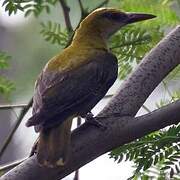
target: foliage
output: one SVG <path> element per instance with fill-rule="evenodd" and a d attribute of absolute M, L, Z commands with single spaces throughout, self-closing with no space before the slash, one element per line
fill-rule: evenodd
<path fill-rule="evenodd" d="M 9 56 L 4 52 L 0 52 L 0 69 L 5 69 L 9 67 L 9 66 L 8 62 L 11 57 Z"/>
<path fill-rule="evenodd" d="M 147 28 L 151 28 L 152 26 L 159 25 L 163 28 L 169 26 L 176 25 L 179 21 L 179 19 L 176 13 L 173 8 L 173 4 L 177 1 L 175 0 L 138 0 L 134 1 L 130 0 L 116 0 L 119 2 L 119 6 L 120 8 L 130 12 L 143 12 L 155 14 L 157 16 L 156 20 L 146 23 L 145 23 Z"/>
<path fill-rule="evenodd" d="M 61 25 L 57 23 L 54 23 L 50 21 L 46 22 L 48 23 L 41 23 L 42 29 L 40 32 L 46 41 L 49 41 L 50 43 L 60 45 L 64 47 L 67 43 L 69 38 L 68 39 L 68 35 L 66 31 L 61 29 Z"/>
<path fill-rule="evenodd" d="M 14 91 L 14 84 L 9 80 L 1 75 L 0 78 L 0 94 L 2 94 L 8 96 L 13 89 Z M 8 62 L 10 58 L 10 56 L 8 56 L 5 52 L 1 52 L 0 50 L 0 68 L 1 70 L 6 69 L 9 67 L 9 63 Z"/>
<path fill-rule="evenodd" d="M 11 91 L 15 89 L 14 86 L 14 85 L 11 81 L 4 77 L 0 77 L 0 93 L 8 96 L 11 92 Z"/>
<path fill-rule="evenodd" d="M 35 1 L 29 0 L 15 0 L 17 1 L 11 0 L 6 0 L 3 2 L 3 6 L 5 6 L 5 11 L 9 11 L 8 12 L 10 16 L 12 13 L 16 14 L 18 10 L 25 12 L 25 17 L 26 17 L 32 14 L 37 17 L 38 16 L 45 10 L 48 13 L 50 13 L 50 9 L 52 5 L 53 7 L 57 1 L 58 0 L 46 0 L 48 1 L 40 0 L 33 0 Z"/>
<path fill-rule="evenodd" d="M 110 153 L 110 157 L 113 158 L 119 163 L 123 160 L 127 161 L 128 160 L 133 160 L 135 164 L 135 168 L 134 177 L 150 168 L 152 166 L 161 165 L 160 171 L 167 172 L 172 177 L 175 173 L 179 173 L 180 169 L 179 163 L 180 163 L 180 125 L 176 125 L 178 126 L 173 126 L 166 130 L 155 132 L 148 135 L 133 142 L 120 147 L 114 150 Z"/>
<path fill-rule="evenodd" d="M 162 32 L 157 29 L 154 29 L 155 33 L 156 31 L 156 36 L 158 33 L 158 38 L 154 39 L 152 39 L 153 29 L 150 30 L 146 30 L 139 27 L 130 26 L 126 28 L 123 29 L 112 38 L 112 43 L 111 41 L 112 46 L 111 48 L 113 52 L 117 56 L 119 64 L 119 77 L 120 79 L 124 79 L 132 70 L 134 66 L 138 64 L 144 56 L 146 52 L 148 52 L 156 42 L 157 41 L 163 36 Z"/>

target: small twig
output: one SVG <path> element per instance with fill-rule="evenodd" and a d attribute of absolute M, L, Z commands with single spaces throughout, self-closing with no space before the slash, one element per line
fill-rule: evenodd
<path fill-rule="evenodd" d="M 79 180 L 79 170 L 77 170 L 76 172 L 75 170 L 75 175 L 73 179 L 74 180 Z"/>
<path fill-rule="evenodd" d="M 92 8 L 91 12 L 95 10 L 96 9 L 103 7 L 103 6 L 108 4 L 109 2 L 109 0 L 104 0 L 104 1 L 100 3 L 100 4 L 93 9 Z"/>
<path fill-rule="evenodd" d="M 19 160 L 3 166 L 0 166 L 0 173 L 1 175 L 8 171 L 20 164 L 28 158 L 24 158 L 24 159 Z M 1 173 L 2 173 L 2 174 L 1 174 Z"/>
<path fill-rule="evenodd" d="M 73 180 L 79 180 L 79 170 L 81 169 L 79 169 L 75 171 L 75 174 Z M 81 117 L 79 115 L 77 118 L 77 128 L 81 125 L 82 121 Z"/>
<path fill-rule="evenodd" d="M 69 14 L 70 10 L 69 6 L 67 5 L 65 0 L 59 0 L 60 3 L 63 11 L 65 22 L 67 30 L 69 35 L 71 35 L 73 31 L 73 27 L 72 27 Z"/>
<path fill-rule="evenodd" d="M 151 111 L 147 106 L 143 105 L 142 104 L 142 108 L 145 109 L 149 114 Z"/>
<path fill-rule="evenodd" d="M 14 109 L 13 107 L 12 109 L 11 109 L 17 120 L 18 116 L 15 110 Z"/>
<path fill-rule="evenodd" d="M 21 104 L 13 105 L 7 104 L 9 105 L 0 105 L 0 110 L 4 109 L 2 110 L 6 109 L 19 108 L 23 108 L 27 106 L 27 104 Z"/>
<path fill-rule="evenodd" d="M 109 0 L 106 0 L 102 2 L 90 11 L 88 12 L 84 7 L 81 0 L 78 0 L 81 12 L 81 18 L 80 23 L 81 21 L 82 20 L 89 14 L 93 11 L 107 4 L 108 4 Z"/>
<path fill-rule="evenodd" d="M 7 137 L 6 140 L 5 140 L 3 145 L 0 151 L 0 160 L 2 156 L 7 147 L 11 140 L 14 134 L 18 128 L 20 124 L 22 121 L 22 120 L 29 109 L 32 105 L 33 101 L 33 99 L 31 99 L 29 103 L 28 102 L 27 106 L 24 107 L 21 112 L 14 127 L 10 133 Z"/>
<path fill-rule="evenodd" d="M 112 94 L 109 94 L 105 95 L 103 99 L 110 98 L 114 95 Z"/>
<path fill-rule="evenodd" d="M 85 18 L 88 14 L 88 13 L 83 6 L 82 1 L 80 0 L 78 0 L 80 8 L 81 14 L 81 20 Z"/>
<path fill-rule="evenodd" d="M 82 14 L 84 12 L 84 8 L 81 0 L 78 0 L 81 12 Z"/>
<path fill-rule="evenodd" d="M 163 80 L 162 82 L 164 86 L 164 87 L 168 94 L 171 98 L 174 102 L 175 100 L 172 94 L 167 86 L 166 82 Z"/>

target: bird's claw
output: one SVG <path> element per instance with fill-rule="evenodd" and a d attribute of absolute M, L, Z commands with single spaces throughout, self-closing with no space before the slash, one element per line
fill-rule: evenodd
<path fill-rule="evenodd" d="M 97 127 L 98 128 L 102 129 L 102 130 L 106 129 L 106 126 L 104 124 L 97 120 L 96 119 L 93 114 L 93 113 L 90 112 L 86 114 L 85 118 L 85 122 L 89 124 Z"/>

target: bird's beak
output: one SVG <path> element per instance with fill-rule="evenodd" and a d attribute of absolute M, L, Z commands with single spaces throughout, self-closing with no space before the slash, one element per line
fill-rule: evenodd
<path fill-rule="evenodd" d="M 128 24 L 140 21 L 151 19 L 157 17 L 154 15 L 150 14 L 136 13 L 127 13 L 127 17 L 128 16 L 126 23 L 127 21 L 127 25 Z"/>

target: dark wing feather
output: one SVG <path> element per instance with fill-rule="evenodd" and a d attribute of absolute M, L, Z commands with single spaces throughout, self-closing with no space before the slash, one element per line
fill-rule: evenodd
<path fill-rule="evenodd" d="M 117 62 L 116 57 L 109 53 L 105 53 L 95 57 L 86 64 L 81 66 L 76 69 L 66 72 L 42 72 L 37 82 L 34 98 L 33 109 L 33 116 L 29 120 L 29 125 L 35 125 L 42 124 L 47 127 L 50 127 L 57 123 L 61 123 L 68 117 L 72 115 L 79 115 L 84 114 L 91 110 L 101 98 L 105 95 L 107 91 L 114 82 L 117 76 Z M 55 117 L 58 116 L 58 118 Z"/>

